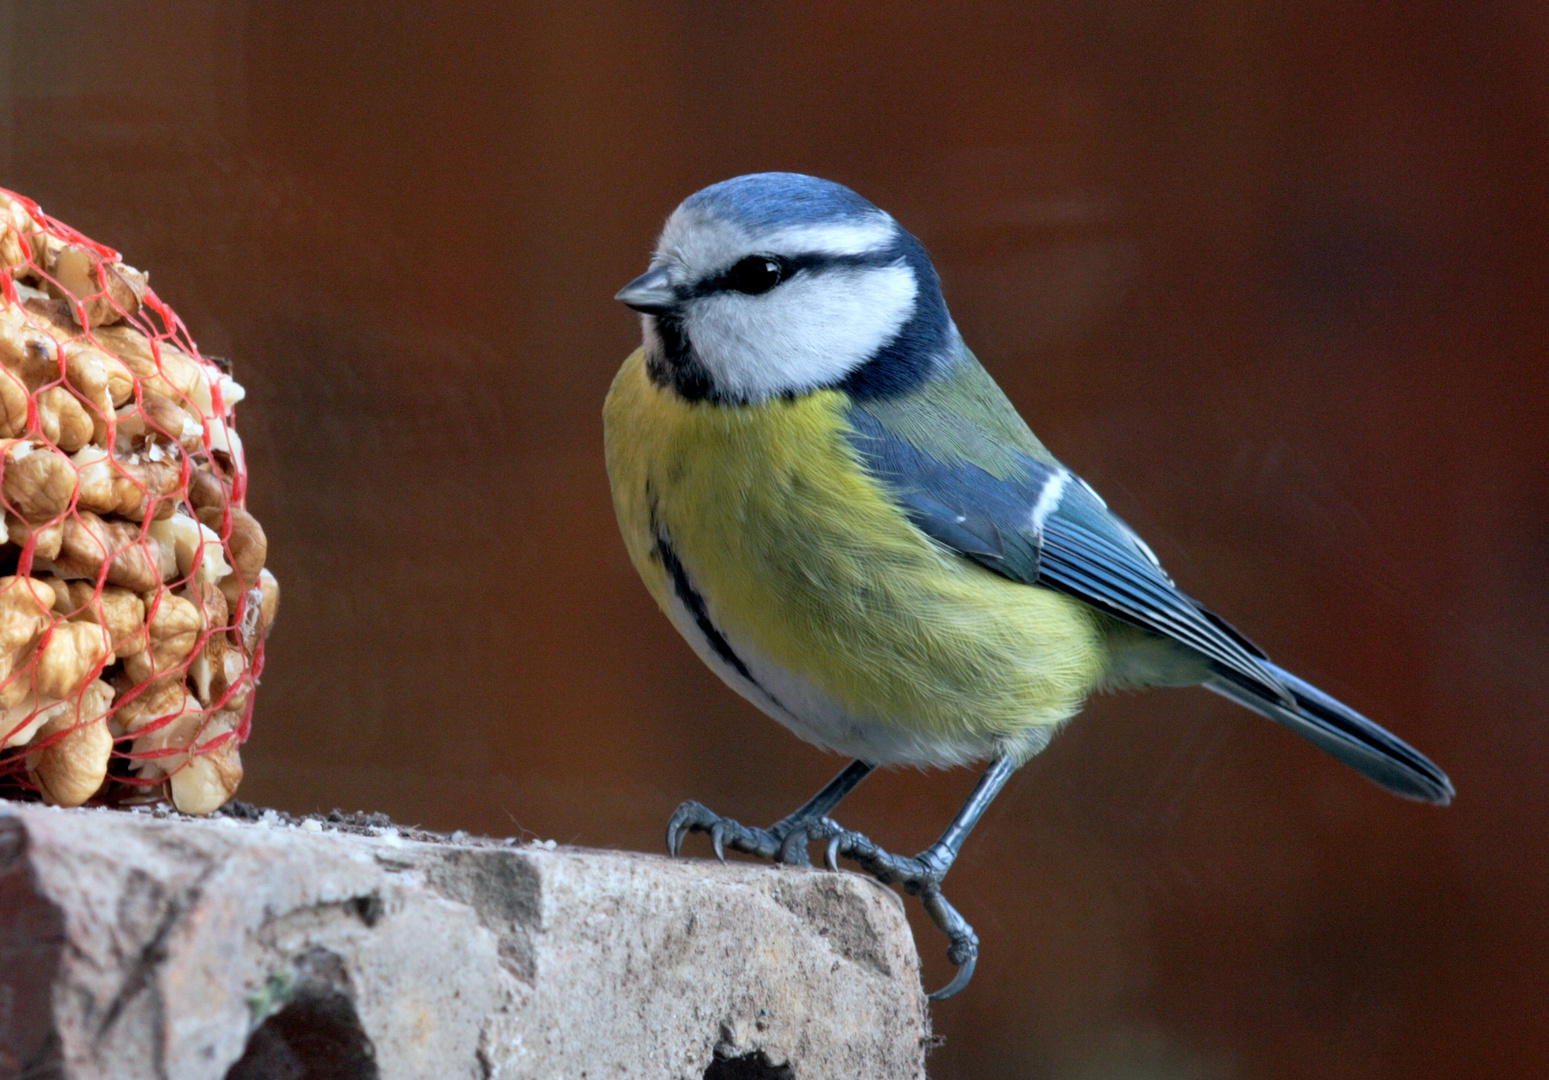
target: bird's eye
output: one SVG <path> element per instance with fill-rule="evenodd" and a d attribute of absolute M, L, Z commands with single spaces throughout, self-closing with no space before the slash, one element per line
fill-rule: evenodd
<path fill-rule="evenodd" d="M 784 270 L 779 262 L 766 256 L 750 256 L 737 262 L 726 274 L 727 287 L 752 296 L 765 293 L 780 283 L 784 276 Z"/>

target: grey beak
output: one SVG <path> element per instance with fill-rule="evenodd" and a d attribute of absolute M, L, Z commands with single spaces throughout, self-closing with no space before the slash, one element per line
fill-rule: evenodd
<path fill-rule="evenodd" d="M 670 282 L 667 267 L 657 267 L 636 278 L 617 293 L 615 298 L 629 307 L 644 314 L 657 315 L 667 314 L 678 308 L 678 297 Z"/>

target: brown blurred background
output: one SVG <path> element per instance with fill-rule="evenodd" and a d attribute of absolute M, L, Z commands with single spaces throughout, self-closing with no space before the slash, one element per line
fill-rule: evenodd
<path fill-rule="evenodd" d="M 599 404 L 638 327 L 610 296 L 644 266 L 657 226 L 679 199 L 736 172 L 793 168 L 844 181 L 892 212 L 933 251 L 960 328 L 1042 436 L 1148 538 L 1177 578 L 1288 665 L 1411 739 L 1450 770 L 1461 794 L 1445 812 L 1398 802 L 1271 725 L 1198 690 L 1101 700 L 1012 783 L 953 872 L 948 891 L 981 933 L 986 951 L 971 990 L 938 1008 L 933 1076 L 1084 1080 L 1535 1076 L 1549 1051 L 1549 749 L 1546 272 L 1549 268 L 1549 22 L 1538 4 L 1040 3 L 903 14 L 895 4 L 808 5 L 0 0 L 0 180 L 145 268 L 207 352 L 232 356 L 251 397 L 238 411 L 284 601 L 248 750 L 244 798 L 294 811 L 367 808 L 430 826 L 658 851 L 665 817 L 686 796 L 759 823 L 790 811 L 841 764 L 794 739 L 708 675 L 650 604 L 617 539 L 601 463 Z M 973 777 L 895 773 L 870 780 L 840 816 L 898 850 L 923 846 L 949 817 Z M 939 938 L 919 927 L 931 983 L 947 975 Z"/>

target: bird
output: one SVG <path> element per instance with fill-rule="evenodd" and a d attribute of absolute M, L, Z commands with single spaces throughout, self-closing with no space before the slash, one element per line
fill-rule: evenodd
<path fill-rule="evenodd" d="M 687 833 L 707 833 L 718 858 L 728 848 L 790 865 L 810 865 L 809 844 L 822 842 L 829 869 L 841 858 L 917 897 L 947 939 L 953 978 L 930 998 L 941 1001 L 968 985 L 980 951 L 976 932 L 942 893 L 943 880 L 971 831 L 1006 783 L 1095 692 L 1201 685 L 1291 730 L 1392 793 L 1444 806 L 1455 792 L 1444 771 L 1396 736 L 1271 661 L 1260 647 L 1178 588 L 1146 543 L 1040 441 L 965 342 L 947 308 L 939 277 L 923 245 L 887 213 L 843 184 L 797 173 L 766 172 L 725 179 L 688 196 L 667 218 L 646 271 L 615 296 L 640 316 L 641 344 L 620 367 L 603 404 L 605 455 L 615 512 L 630 559 L 657 604 L 703 662 L 740 695 L 804 740 L 854 759 L 804 805 L 768 828 L 746 826 L 689 800 L 667 823 L 667 851 L 677 857 Z M 878 766 L 954 767 L 984 765 L 975 789 L 936 841 L 914 857 L 894 854 L 830 817 L 838 803 Z"/>

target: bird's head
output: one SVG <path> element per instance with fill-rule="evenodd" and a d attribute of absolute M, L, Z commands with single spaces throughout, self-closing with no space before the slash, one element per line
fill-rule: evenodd
<path fill-rule="evenodd" d="M 843 185 L 799 174 L 763 173 L 732 178 L 703 189 L 686 199 L 667 220 L 649 270 L 617 293 L 617 299 L 641 313 L 648 368 L 653 380 L 691 399 L 747 404 L 834 387 L 863 398 L 898 393 L 921 384 L 948 361 L 956 334 L 941 294 L 938 278 L 922 245 L 887 214 Z"/>

